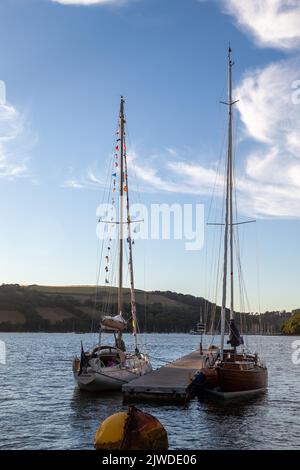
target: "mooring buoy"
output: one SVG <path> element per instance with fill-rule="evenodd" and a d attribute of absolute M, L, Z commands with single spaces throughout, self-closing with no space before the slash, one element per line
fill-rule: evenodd
<path fill-rule="evenodd" d="M 130 406 L 127 412 L 119 412 L 110 416 L 103 421 L 96 432 L 94 443 L 96 450 L 168 450 L 168 438 L 166 430 L 157 418 L 134 407 Z"/>

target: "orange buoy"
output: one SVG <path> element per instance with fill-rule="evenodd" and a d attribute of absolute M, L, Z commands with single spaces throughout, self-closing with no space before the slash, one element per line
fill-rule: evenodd
<path fill-rule="evenodd" d="M 120 412 L 113 415 L 104 420 L 96 432 L 94 443 L 95 450 L 168 450 L 168 437 L 165 429 L 158 419 L 149 414 L 143 412 L 131 405 L 127 412 Z"/>

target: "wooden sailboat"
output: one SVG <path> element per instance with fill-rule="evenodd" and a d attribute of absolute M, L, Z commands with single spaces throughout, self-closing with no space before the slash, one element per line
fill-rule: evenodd
<path fill-rule="evenodd" d="M 221 313 L 221 343 L 218 357 L 213 365 L 207 371 L 207 375 L 211 377 L 213 370 L 216 376 L 213 382 L 217 386 L 211 391 L 225 398 L 231 398 L 242 395 L 247 395 L 263 391 L 267 388 L 268 379 L 267 369 L 263 364 L 257 354 L 247 353 L 243 347 L 243 339 L 236 325 L 234 311 L 234 227 L 239 224 L 233 220 L 233 180 L 234 176 L 233 165 L 233 142 L 232 119 L 232 109 L 236 101 L 233 101 L 232 92 L 232 68 L 234 64 L 231 57 L 231 50 L 229 46 L 228 61 L 228 74 L 229 78 L 228 89 L 228 103 L 224 103 L 229 107 L 227 163 L 225 220 L 223 276 L 222 304 Z M 228 260 L 230 264 L 230 308 L 229 339 L 227 342 L 231 347 L 225 348 L 226 313 L 228 274 Z M 237 351 L 239 347 L 242 351 Z"/>
<path fill-rule="evenodd" d="M 138 343 L 138 337 L 134 280 L 131 226 L 128 183 L 127 164 L 125 138 L 124 100 L 121 96 L 118 136 L 117 154 L 119 171 L 119 220 L 116 222 L 119 228 L 118 233 L 118 312 L 116 316 L 104 315 L 101 320 L 100 327 L 99 341 L 91 351 L 85 352 L 81 344 L 81 356 L 73 359 L 73 373 L 76 382 L 81 389 L 99 392 L 113 390 L 120 390 L 123 384 L 127 383 L 141 375 L 146 374 L 152 370 L 151 364 L 148 356 L 140 351 Z M 126 326 L 126 322 L 123 315 L 123 274 L 124 234 L 128 249 L 131 305 L 132 323 L 135 347 L 134 352 L 127 352 L 123 338 L 123 332 Z M 113 332 L 115 340 L 115 345 L 102 344 L 102 332 Z M 123 205 L 124 193 L 127 213 L 125 220 Z M 128 227 L 125 235 L 124 226 Z M 117 174 L 113 175 L 115 182 Z"/>

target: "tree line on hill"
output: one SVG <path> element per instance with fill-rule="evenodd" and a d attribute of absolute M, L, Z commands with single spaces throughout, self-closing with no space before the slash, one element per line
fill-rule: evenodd
<path fill-rule="evenodd" d="M 282 326 L 280 331 L 284 334 L 291 335 L 300 335 L 300 309 L 297 309 L 292 312 L 292 314 Z"/>
<path fill-rule="evenodd" d="M 47 291 L 16 285 L 1 285 L 0 290 L 0 331 L 59 332 L 85 332 L 98 331 L 100 315 L 87 313 L 87 311 L 101 312 L 103 307 L 100 294 L 100 299 L 95 303 L 94 296 L 77 293 L 75 288 L 73 294 L 67 294 L 56 289 L 47 288 Z M 209 332 L 220 333 L 220 308 L 202 298 L 167 291 L 167 292 L 154 291 L 145 295 L 151 294 L 151 302 L 137 302 L 138 321 L 141 332 L 158 333 L 187 332 L 194 328 L 201 316 Z M 296 312 L 281 312 L 275 311 L 262 314 L 236 313 L 236 322 L 244 334 L 300 334 L 300 310 Z M 130 330 L 130 324 L 131 306 L 129 301 L 124 303 L 124 315 L 128 320 L 128 330 Z M 9 321 L 9 312 L 19 312 L 23 318 L 23 322 Z M 46 318 L 39 313 L 41 308 L 46 308 L 53 313 L 53 318 Z M 58 309 L 68 313 L 67 317 L 55 321 L 55 313 Z M 110 307 L 111 314 L 117 312 L 117 303 L 113 302 Z M 1 312 L 5 312 L 5 322 L 1 317 Z M 229 311 L 226 311 L 227 322 L 229 320 Z"/>

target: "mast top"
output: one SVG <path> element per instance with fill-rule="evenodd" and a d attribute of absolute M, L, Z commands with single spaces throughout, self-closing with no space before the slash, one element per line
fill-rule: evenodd
<path fill-rule="evenodd" d="M 229 66 L 233 66 L 234 65 L 234 61 L 232 59 L 232 54 L 231 56 L 232 50 L 230 43 L 229 42 L 228 52 L 228 56 Z"/>
<path fill-rule="evenodd" d="M 125 123 L 124 110 L 124 106 L 125 100 L 123 95 L 121 95 L 120 104 L 120 118 L 122 122 L 123 125 Z"/>

